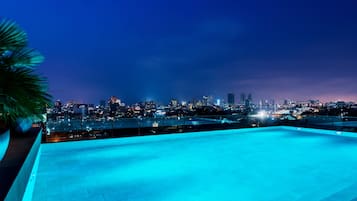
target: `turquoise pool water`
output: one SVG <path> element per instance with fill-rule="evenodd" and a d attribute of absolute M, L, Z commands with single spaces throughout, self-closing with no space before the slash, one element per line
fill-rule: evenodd
<path fill-rule="evenodd" d="M 314 200 L 336 200 L 340 201 L 357 199 L 357 138 L 344 136 L 354 134 L 329 132 L 336 135 L 330 135 L 321 130 L 274 127 L 275 128 L 248 129 L 202 132 L 191 134 L 180 134 L 101 140 L 47 144 L 42 145 L 37 169 L 34 173 L 34 184 L 32 200 L 37 201 L 77 200 L 96 201 L 114 200 L 122 201 L 260 201 L 299 200 L 303 201 Z"/>

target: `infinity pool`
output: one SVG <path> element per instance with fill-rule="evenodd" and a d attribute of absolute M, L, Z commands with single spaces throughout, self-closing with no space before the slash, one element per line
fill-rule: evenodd
<path fill-rule="evenodd" d="M 272 127 L 266 128 L 230 130 L 140 137 L 47 144 L 42 144 L 38 166 L 33 174 L 33 194 L 28 190 L 26 199 L 31 199 L 35 201 L 79 200 L 92 201 L 114 200 L 119 201 L 262 201 L 299 200 L 303 201 L 314 200 L 336 200 L 340 201 L 357 199 L 357 138 L 344 136 L 354 134 L 310 129 L 299 129 L 292 127 Z"/>

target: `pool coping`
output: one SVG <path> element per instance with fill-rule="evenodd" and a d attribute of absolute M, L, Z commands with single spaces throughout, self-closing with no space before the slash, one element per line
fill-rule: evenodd
<path fill-rule="evenodd" d="M 29 177 L 39 150 L 41 142 L 41 135 L 42 133 L 40 129 L 31 129 L 26 133 L 17 133 L 10 139 L 10 143 L 9 148 L 4 159 L 2 162 L 1 167 L 3 171 L 1 173 L 4 183 L 1 185 L 3 186 L 2 193 L 0 200 L 9 201 L 22 201 L 24 193 L 26 189 Z"/>

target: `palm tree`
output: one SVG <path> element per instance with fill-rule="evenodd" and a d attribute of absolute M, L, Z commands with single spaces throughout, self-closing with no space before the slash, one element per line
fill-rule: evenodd
<path fill-rule="evenodd" d="M 43 115 L 45 106 L 50 104 L 51 100 L 51 96 L 47 92 L 47 84 L 45 78 L 36 74 L 34 68 L 43 61 L 43 56 L 33 49 L 27 47 L 28 40 L 27 35 L 17 24 L 9 20 L 1 20 L 0 23 L 0 128 L 11 128 L 15 123 L 18 118 L 37 118 L 41 119 Z"/>

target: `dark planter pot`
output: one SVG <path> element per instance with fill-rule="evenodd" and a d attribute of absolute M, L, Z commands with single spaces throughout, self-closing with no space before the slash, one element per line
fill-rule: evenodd
<path fill-rule="evenodd" d="M 8 148 L 10 140 L 10 130 L 3 130 L 1 131 L 0 129 L 0 160 L 1 162 Z"/>

